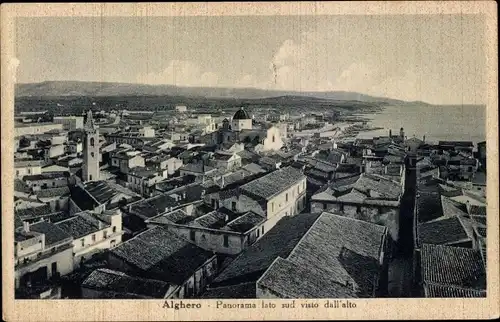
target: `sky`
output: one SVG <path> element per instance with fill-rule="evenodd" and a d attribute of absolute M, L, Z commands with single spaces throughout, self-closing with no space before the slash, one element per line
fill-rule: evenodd
<path fill-rule="evenodd" d="M 63 80 L 120 82 L 188 86 L 249 87 L 265 89 L 304 91 L 352 91 L 372 95 L 412 101 L 419 100 L 435 104 L 483 104 L 486 88 L 485 82 L 484 21 L 481 16 L 465 15 L 396 15 L 392 16 L 241 16 L 209 17 L 44 17 L 18 18 L 16 25 L 16 49 L 17 83 L 26 83 Z"/>

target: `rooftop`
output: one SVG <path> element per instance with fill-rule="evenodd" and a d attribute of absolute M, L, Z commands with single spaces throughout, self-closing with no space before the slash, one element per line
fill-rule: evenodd
<path fill-rule="evenodd" d="M 471 298 L 486 297 L 486 291 L 481 290 L 477 290 L 469 288 L 464 288 L 447 285 L 444 285 L 432 283 L 428 283 L 424 285 L 424 289 L 425 297 L 430 298 Z"/>
<path fill-rule="evenodd" d="M 242 186 L 241 185 L 241 190 L 251 193 L 253 195 L 260 197 L 264 199 L 269 199 L 278 194 L 289 188 L 294 184 L 298 183 L 298 182 L 306 177 L 298 170 L 291 167 L 287 167 L 282 169 L 272 172 L 260 178 L 254 180 Z"/>
<path fill-rule="evenodd" d="M 110 226 L 106 222 L 102 221 L 96 216 L 89 213 L 84 212 L 72 217 L 65 220 L 59 221 L 56 225 L 63 230 L 71 235 L 75 239 L 77 239 L 89 235 Z"/>
<path fill-rule="evenodd" d="M 130 170 L 129 175 L 135 176 L 143 178 L 153 178 L 157 176 L 157 171 L 154 169 L 143 167 L 135 167 Z"/>
<path fill-rule="evenodd" d="M 154 227 L 119 245 L 111 250 L 112 254 L 147 275 L 176 285 L 181 285 L 191 276 L 208 260 L 214 256 L 211 252 L 206 251 L 192 244 L 176 234 L 161 227 Z"/>
<path fill-rule="evenodd" d="M 48 172 L 40 174 L 32 175 L 28 175 L 23 177 L 23 180 L 26 181 L 48 180 L 59 179 L 67 179 L 69 176 L 69 172 L 63 171 L 59 172 Z"/>
<path fill-rule="evenodd" d="M 15 214 L 22 220 L 27 220 L 51 214 L 52 212 L 50 205 L 46 204 L 46 205 L 39 207 L 33 208 L 19 209 L 15 210 Z"/>
<path fill-rule="evenodd" d="M 234 285 L 224 286 L 226 287 L 211 288 L 207 289 L 201 296 L 202 299 L 237 299 L 256 298 L 256 286 L 254 282 L 249 283 L 245 283 Z"/>
<path fill-rule="evenodd" d="M 437 245 L 433 245 L 423 244 L 421 252 L 422 281 L 425 283 L 432 283 L 466 288 L 470 288 L 478 290 L 485 290 L 486 286 L 486 271 L 479 251 L 467 248 Z"/>
<path fill-rule="evenodd" d="M 319 216 L 319 214 L 311 214 L 304 213 L 289 217 L 285 217 L 282 219 L 260 239 L 246 249 L 225 268 L 214 281 L 213 287 L 239 284 L 243 282 L 253 282 L 257 281 L 277 257 L 287 257 L 305 233 Z"/>
<path fill-rule="evenodd" d="M 64 186 L 62 187 L 44 189 L 37 191 L 36 194 L 38 198 L 49 198 L 63 196 L 68 195 L 70 194 L 70 190 L 68 186 Z"/>
<path fill-rule="evenodd" d="M 381 268 L 379 263 L 385 235 L 388 229 L 382 226 L 325 212 L 317 220 L 296 246 L 287 259 L 278 259 L 267 271 L 258 283 L 286 298 L 319 298 L 354 297 L 373 297 L 375 293 L 375 287 Z"/>
<path fill-rule="evenodd" d="M 251 119 L 251 118 L 247 112 L 242 108 L 241 108 L 234 114 L 233 119 L 234 120 L 246 120 Z"/>
<path fill-rule="evenodd" d="M 213 170 L 215 170 L 215 168 L 208 166 L 205 165 L 201 163 L 187 163 L 189 164 L 185 164 L 178 170 L 182 171 L 186 171 L 198 173 L 202 174 L 207 173 Z"/>
<path fill-rule="evenodd" d="M 72 236 L 65 230 L 58 226 L 58 225 L 43 221 L 30 225 L 30 231 L 41 233 L 45 235 L 45 243 L 46 247 L 62 242 L 65 240 L 71 240 Z"/>
<path fill-rule="evenodd" d="M 247 212 L 230 222 L 225 226 L 221 229 L 242 233 L 243 233 L 253 228 L 257 225 L 265 221 L 265 218 L 260 215 L 253 212 Z"/>
<path fill-rule="evenodd" d="M 157 280 L 147 279 L 130 276 L 124 273 L 104 268 L 96 269 L 82 282 L 82 287 L 88 288 L 101 291 L 108 291 L 127 294 L 135 294 L 142 298 L 164 298 L 171 289 L 170 285 L 165 282 Z"/>
<path fill-rule="evenodd" d="M 424 223 L 418 225 L 418 237 L 419 245 L 424 244 L 449 244 L 467 241 L 471 240 L 466 229 L 457 215 L 455 217 L 440 219 Z"/>

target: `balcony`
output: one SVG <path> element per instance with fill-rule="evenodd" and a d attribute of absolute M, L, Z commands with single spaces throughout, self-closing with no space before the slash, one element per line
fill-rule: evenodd
<path fill-rule="evenodd" d="M 66 250 L 72 248 L 71 239 L 67 239 L 64 243 L 43 251 L 37 253 L 36 257 L 32 257 L 30 258 L 26 257 L 21 259 L 16 257 L 15 269 L 21 269 L 29 266 L 35 263 L 51 257 L 58 253 Z"/>

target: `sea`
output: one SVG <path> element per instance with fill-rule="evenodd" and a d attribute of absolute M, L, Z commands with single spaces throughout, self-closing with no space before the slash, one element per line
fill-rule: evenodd
<path fill-rule="evenodd" d="M 422 140 L 424 135 L 426 142 L 433 143 L 440 141 L 472 141 L 475 145 L 479 142 L 486 140 L 486 107 L 481 105 L 475 106 L 449 106 L 412 105 L 410 106 L 388 106 L 376 114 L 359 114 L 359 116 L 369 119 L 368 124 L 374 127 L 381 127 L 385 129 L 358 133 L 358 138 L 370 138 L 376 136 L 388 135 L 390 128 L 393 135 L 398 135 L 401 127 L 404 129 L 406 138 L 416 137 Z"/>

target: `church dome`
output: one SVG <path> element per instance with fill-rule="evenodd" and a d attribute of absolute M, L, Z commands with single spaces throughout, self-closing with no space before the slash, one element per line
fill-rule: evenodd
<path fill-rule="evenodd" d="M 234 114 L 233 119 L 234 120 L 244 120 L 251 119 L 251 118 L 247 112 L 242 108 L 241 108 Z"/>

